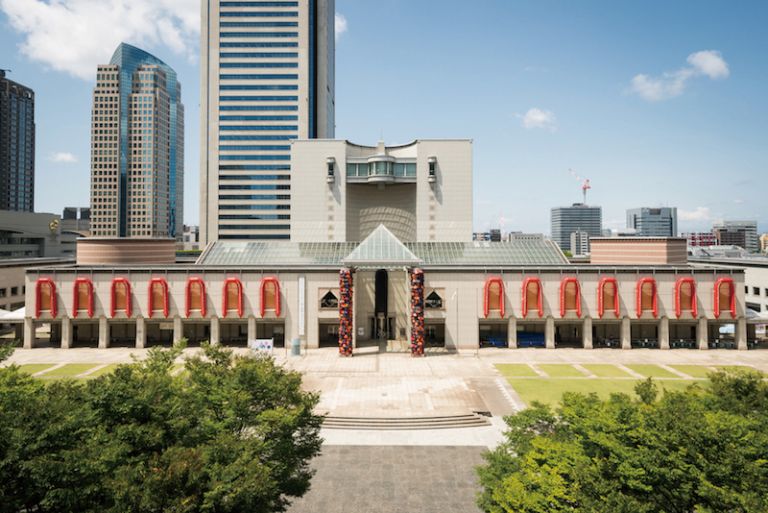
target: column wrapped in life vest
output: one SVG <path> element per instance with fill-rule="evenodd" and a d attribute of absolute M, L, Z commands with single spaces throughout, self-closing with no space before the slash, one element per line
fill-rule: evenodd
<path fill-rule="evenodd" d="M 411 339 L 410 348 L 413 356 L 422 356 L 424 353 L 424 337 L 425 333 L 424 324 L 424 275 L 423 270 L 417 268 L 412 270 L 411 275 Z"/>
<path fill-rule="evenodd" d="M 353 281 L 351 269 L 346 268 L 341 270 L 339 275 L 340 281 L 339 316 L 339 332 L 338 336 L 339 350 L 340 355 L 347 356 L 351 356 L 353 349 L 353 318 L 354 314 L 353 307 Z"/>

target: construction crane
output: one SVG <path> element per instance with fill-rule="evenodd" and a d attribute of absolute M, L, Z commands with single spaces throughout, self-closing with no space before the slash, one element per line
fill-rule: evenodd
<path fill-rule="evenodd" d="M 569 168 L 568 170 L 571 175 L 577 180 L 583 183 L 581 187 L 583 196 L 583 204 L 587 205 L 586 204 L 586 198 L 587 192 L 591 187 L 590 180 L 587 178 L 583 178 L 578 175 L 573 169 Z"/>

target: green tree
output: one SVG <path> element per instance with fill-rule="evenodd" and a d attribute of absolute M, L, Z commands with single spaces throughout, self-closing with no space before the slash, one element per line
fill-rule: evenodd
<path fill-rule="evenodd" d="M 187 359 L 184 372 L 172 376 L 171 369 L 182 348 L 152 351 L 145 361 L 119 366 L 114 373 L 87 382 L 63 381 L 46 385 L 11 367 L 0 371 L 0 511 L 159 512 L 261 512 L 284 511 L 291 497 L 300 496 L 308 490 L 311 473 L 308 462 L 320 451 L 319 431 L 322 419 L 313 413 L 319 397 L 302 391 L 300 374 L 277 367 L 270 358 L 234 357 L 230 351 L 205 345 L 202 355 Z"/>
<path fill-rule="evenodd" d="M 682 392 L 668 392 L 658 397 L 654 383 L 642 382 L 636 388 L 637 399 L 618 394 L 601 401 L 596 395 L 566 394 L 557 410 L 538 404 L 506 419 L 508 426 L 505 442 L 485 455 L 486 462 L 478 471 L 483 490 L 478 499 L 481 509 L 490 512 L 607 512 L 616 513 L 675 512 L 705 513 L 724 512 L 768 512 L 768 384 L 760 373 L 752 371 L 726 371 L 712 374 L 710 384 L 705 387 L 693 386 Z"/>

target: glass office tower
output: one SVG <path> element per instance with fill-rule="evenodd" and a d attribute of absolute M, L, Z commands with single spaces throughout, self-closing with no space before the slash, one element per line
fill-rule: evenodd
<path fill-rule="evenodd" d="M 4 70 L 0 70 L 0 210 L 34 212 L 35 132 L 34 111 L 35 99 L 33 90 L 8 79 Z"/>
<path fill-rule="evenodd" d="M 92 235 L 97 236 L 128 237 L 169 237 L 181 240 L 183 229 L 183 192 L 184 108 L 181 102 L 181 88 L 174 70 L 153 55 L 123 42 L 115 51 L 108 65 L 99 65 L 93 99 L 91 150 L 91 191 Z"/>
<path fill-rule="evenodd" d="M 252 240 L 290 239 L 290 140 L 334 137 L 334 0 L 252 1 L 204 0 L 202 4 L 201 81 L 201 190 L 200 237 L 203 244 L 219 239 Z"/>

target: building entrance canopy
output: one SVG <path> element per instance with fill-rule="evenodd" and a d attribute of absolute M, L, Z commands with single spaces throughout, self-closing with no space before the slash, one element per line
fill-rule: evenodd
<path fill-rule="evenodd" d="M 350 267 L 375 269 L 386 268 L 397 268 L 420 265 L 422 261 L 386 228 L 382 223 L 346 257 L 341 262 Z"/>

